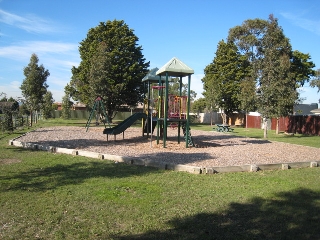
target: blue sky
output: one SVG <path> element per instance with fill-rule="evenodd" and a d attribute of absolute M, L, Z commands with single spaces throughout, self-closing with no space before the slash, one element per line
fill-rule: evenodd
<path fill-rule="evenodd" d="M 316 65 L 316 69 L 320 69 L 320 2 L 316 0 L 223 0 L 161 0 L 157 1 L 149 0 L 33 0 L 0 0 L 0 93 L 5 92 L 8 97 L 21 97 L 21 92 L 19 88 L 24 78 L 23 68 L 28 65 L 32 52 L 38 55 L 39 61 L 50 73 L 47 83 L 55 101 L 61 101 L 66 84 L 70 81 L 72 66 L 78 66 L 80 61 L 78 49 L 79 44 L 86 36 L 88 30 L 107 20 L 124 20 L 133 31 L 139 39 L 138 44 L 143 47 L 143 53 L 147 61 L 150 61 L 150 68 L 161 67 L 175 56 L 193 69 L 195 73 L 191 79 L 191 89 L 197 92 L 200 98 L 203 91 L 201 79 L 204 75 L 203 70 L 213 60 L 218 42 L 227 37 L 229 29 L 242 24 L 244 20 L 258 18 L 267 19 L 270 13 L 277 18 L 286 36 L 290 39 L 293 50 L 297 50 L 311 55 L 312 60 Z M 300 91 L 305 103 L 317 103 L 320 96 L 315 88 L 310 88 L 307 83 Z"/>

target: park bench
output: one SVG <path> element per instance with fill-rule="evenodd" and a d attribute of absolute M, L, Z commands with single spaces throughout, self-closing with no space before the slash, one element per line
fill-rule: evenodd
<path fill-rule="evenodd" d="M 216 129 L 217 132 L 233 132 L 234 129 L 229 126 L 231 125 L 220 124 L 216 124 L 217 128 Z M 215 129 L 214 127 L 213 129 Z"/>

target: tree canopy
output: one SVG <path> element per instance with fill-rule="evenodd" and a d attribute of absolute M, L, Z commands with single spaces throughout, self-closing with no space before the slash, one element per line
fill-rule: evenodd
<path fill-rule="evenodd" d="M 19 109 L 19 104 L 16 100 L 11 97 L 9 99 L 7 98 L 5 93 L 0 93 L 0 98 L 3 94 L 4 95 L 0 100 L 0 114 L 3 114 L 1 122 L 2 130 L 12 131 L 14 130 L 13 121 L 13 115 L 15 115 L 18 113 Z"/>
<path fill-rule="evenodd" d="M 204 112 L 206 110 L 207 106 L 207 102 L 205 98 L 200 98 L 196 100 L 192 103 L 191 108 L 191 110 L 195 113 Z"/>
<path fill-rule="evenodd" d="M 311 80 L 310 85 L 312 87 L 316 87 L 318 88 L 318 92 L 320 92 L 320 69 L 317 69 L 315 72 L 315 77 Z M 320 100 L 319 98 L 319 102 L 320 104 Z"/>
<path fill-rule="evenodd" d="M 180 85 L 180 79 L 178 78 L 172 78 L 171 80 L 173 81 L 169 82 L 169 93 L 175 95 L 179 96 L 180 94 L 180 89 L 179 87 L 181 87 L 181 96 L 187 96 L 188 90 L 188 86 L 187 82 L 185 85 L 182 81 L 181 86 Z M 190 100 L 192 101 L 196 98 L 197 94 L 194 90 L 190 90 Z"/>
<path fill-rule="evenodd" d="M 32 115 L 32 111 L 39 111 L 44 100 L 43 96 L 47 93 L 48 86 L 46 82 L 48 77 L 50 74 L 48 70 L 46 70 L 42 64 L 39 67 L 39 60 L 36 54 L 32 54 L 29 64 L 23 70 L 25 78 L 22 83 L 20 87 L 22 94 L 24 98 L 24 103 L 27 108 Z"/>
<path fill-rule="evenodd" d="M 47 91 L 43 98 L 43 103 L 41 107 L 42 112 L 44 119 L 47 119 L 51 117 L 51 112 L 53 109 L 53 105 L 54 101 L 52 93 L 49 91 Z"/>
<path fill-rule="evenodd" d="M 71 109 L 73 102 L 70 101 L 69 94 L 67 93 L 65 93 L 62 99 L 62 108 L 61 117 L 64 119 L 69 119 L 71 116 Z"/>
<path fill-rule="evenodd" d="M 312 78 L 315 73 L 313 69 L 314 65 L 309 54 L 302 53 L 297 50 L 293 51 L 289 40 L 285 35 L 276 18 L 271 14 L 267 20 L 259 19 L 249 19 L 245 21 L 241 25 L 231 28 L 228 35 L 227 42 L 220 41 L 218 45 L 216 55 L 212 63 L 205 67 L 205 76 L 202 80 L 204 84 L 204 95 L 210 107 L 223 109 L 226 114 L 240 110 L 249 111 L 258 110 L 265 120 L 272 117 L 288 116 L 293 110 L 293 105 L 299 101 L 299 95 L 298 88 L 302 86 Z M 317 81 L 312 81 L 313 86 L 316 86 Z M 268 135 L 265 127 L 265 137 Z"/>
<path fill-rule="evenodd" d="M 204 71 L 205 75 L 202 81 L 204 84 L 204 90 L 205 90 L 203 94 L 206 98 L 209 104 L 208 105 L 215 109 L 220 108 L 223 110 L 227 118 L 232 112 L 240 110 L 239 92 L 240 94 L 240 81 L 244 78 L 245 74 L 245 64 L 246 58 L 242 56 L 238 53 L 236 45 L 231 42 L 227 43 L 222 40 L 219 43 L 217 48 L 216 55 L 212 63 L 207 66 Z"/>
<path fill-rule="evenodd" d="M 113 20 L 113 21 L 101 22 L 98 26 L 89 30 L 86 38 L 80 44 L 79 51 L 81 59 L 79 66 L 72 68 L 72 79 L 65 89 L 75 101 L 80 101 L 87 105 L 91 105 L 98 96 L 101 97 L 107 112 L 109 119 L 112 119 L 122 105 L 133 106 L 143 101 L 143 90 L 142 78 L 146 75 L 149 64 L 145 59 L 142 53 L 142 47 L 137 44 L 138 38 L 124 21 Z"/>

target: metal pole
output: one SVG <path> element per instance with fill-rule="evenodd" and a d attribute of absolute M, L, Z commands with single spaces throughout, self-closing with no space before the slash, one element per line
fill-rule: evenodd
<path fill-rule="evenodd" d="M 163 146 L 165 149 L 166 145 L 167 131 L 167 126 L 168 110 L 168 72 L 166 72 L 166 77 L 165 90 L 164 107 L 164 121 L 163 138 Z"/>
<path fill-rule="evenodd" d="M 180 76 L 179 85 L 179 118 L 180 120 L 182 119 L 181 110 L 182 110 L 181 106 L 182 100 L 181 102 L 182 88 L 182 76 Z M 180 144 L 180 136 L 181 120 L 180 122 L 179 120 L 178 127 L 178 144 Z"/>
<path fill-rule="evenodd" d="M 188 92 L 187 107 L 187 114 L 186 129 L 186 148 L 188 148 L 188 144 L 189 130 L 189 121 L 190 117 L 189 119 L 190 102 L 190 87 L 191 79 L 191 75 L 188 75 Z"/>

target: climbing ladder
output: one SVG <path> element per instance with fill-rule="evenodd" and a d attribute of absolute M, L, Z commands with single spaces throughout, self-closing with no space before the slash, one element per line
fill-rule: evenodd
<path fill-rule="evenodd" d="M 189 127 L 188 136 L 185 135 L 187 135 L 186 132 L 186 125 L 184 122 L 182 125 L 182 128 L 185 140 L 187 142 L 188 146 L 193 147 L 195 147 L 195 145 L 192 138 L 190 130 L 190 129 Z"/>
<path fill-rule="evenodd" d="M 106 127 L 105 123 L 107 122 L 110 128 L 110 123 L 105 110 L 101 97 L 97 97 L 95 100 L 93 107 L 91 111 L 88 119 L 86 125 L 86 130 L 87 132 L 90 126 L 91 121 L 95 112 L 96 112 L 96 125 L 98 125 L 99 113 L 99 112 L 103 115 L 104 119 L 102 121 L 104 125 L 105 129 Z M 101 110 L 103 111 L 98 111 Z"/>

